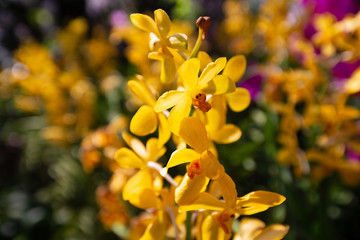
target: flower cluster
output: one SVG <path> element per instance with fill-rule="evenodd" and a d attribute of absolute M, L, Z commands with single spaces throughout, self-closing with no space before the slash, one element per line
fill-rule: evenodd
<path fill-rule="evenodd" d="M 8 93 L 3 95 L 3 98 L 13 97 L 15 107 L 31 114 L 38 114 L 45 111 L 47 128 L 42 129 L 42 134 L 45 139 L 60 145 L 64 145 L 77 142 L 89 132 L 93 123 L 93 118 L 96 101 L 96 86 L 88 76 L 93 76 L 97 79 L 101 79 L 100 84 L 104 92 L 110 90 L 120 84 L 118 79 L 110 77 L 114 69 L 114 47 L 107 41 L 100 28 L 94 32 L 90 40 L 85 39 L 88 27 L 85 19 L 79 18 L 70 22 L 66 28 L 57 32 L 55 42 L 57 47 L 58 55 L 46 47 L 39 44 L 32 40 L 27 41 L 14 53 L 15 64 L 10 68 L 3 71 L 2 91 Z M 91 69 L 91 72 L 86 72 L 85 69 Z"/>
<path fill-rule="evenodd" d="M 138 139 L 126 131 L 122 131 L 122 137 L 129 147 L 121 147 L 115 154 L 115 159 L 119 169 L 130 169 L 136 171 L 127 180 L 121 189 L 123 199 L 152 214 L 146 218 L 139 218 L 138 225 L 146 219 L 148 225 L 140 239 L 162 239 L 166 236 L 179 239 L 192 237 L 192 232 L 200 239 L 229 239 L 232 235 L 232 222 L 241 215 L 249 215 L 264 211 L 270 207 L 281 204 L 285 199 L 281 194 L 265 191 L 255 191 L 239 197 L 233 180 L 225 171 L 214 142 L 224 144 L 236 142 L 241 136 L 241 131 L 236 125 L 226 123 L 226 114 L 229 108 L 235 112 L 243 111 L 250 103 L 250 94 L 245 88 L 236 87 L 236 83 L 245 72 L 246 62 L 244 56 L 238 55 L 228 59 L 221 57 L 213 61 L 207 53 L 198 51 L 211 23 L 209 17 L 200 17 L 197 22 L 199 29 L 199 35 L 192 51 L 188 50 L 188 36 L 182 33 L 168 34 L 171 30 L 171 21 L 163 10 L 159 9 L 154 12 L 154 20 L 149 16 L 141 14 L 132 14 L 130 18 L 133 25 L 149 34 L 149 48 L 148 58 L 156 61 L 154 62 L 143 59 L 141 65 L 158 63 L 159 72 L 149 72 L 150 66 L 141 66 L 141 73 L 128 81 L 128 89 L 138 100 L 140 107 L 131 119 L 129 128 L 132 133 L 139 136 L 150 136 L 145 145 Z M 172 177 L 169 173 L 174 166 L 187 163 L 186 172 L 183 176 Z M 173 151 L 165 167 L 157 161 L 164 156 L 166 151 Z M 273 239 L 284 236 L 287 231 L 286 227 L 274 235 Z M 177 145 L 175 150 L 167 149 L 170 138 Z M 186 220 L 185 212 L 193 212 L 193 218 Z M 191 225 L 195 225 L 194 231 L 190 231 Z M 171 184 L 169 188 L 163 179 Z M 131 231 L 138 231 L 136 226 Z"/>
<path fill-rule="evenodd" d="M 61 238 L 105 238 L 116 235 L 122 239 L 271 239 L 280 239 L 288 233 L 289 226 L 274 222 L 291 222 L 291 230 L 286 238 L 360 238 L 355 219 L 359 207 L 357 195 L 360 179 L 360 52 L 360 4 L 350 0 L 324 0 L 202 1 L 201 8 L 198 1 L 166 1 L 174 19 L 161 9 L 145 14 L 128 14 L 125 9 L 153 9 L 151 1 L 130 1 L 120 4 L 106 2 L 97 4 L 92 0 L 86 1 L 87 9 L 81 17 L 73 18 L 66 15 L 56 0 L 33 9 L 37 2 L 5 4 L 0 16 L 0 80 L 0 148 L 3 155 L 0 159 L 1 205 L 7 207 L 0 221 L 0 238 L 24 238 L 23 229 L 32 239 L 43 228 Z M 260 220 L 245 216 L 267 211 L 269 227 Z M 28 13 L 22 19 L 17 5 L 23 5 Z M 195 19 L 200 10 L 209 15 Z M 101 221 L 104 227 L 95 227 Z M 7 47 L 10 39 L 16 39 Z"/>
<path fill-rule="evenodd" d="M 359 183 L 360 162 L 352 157 L 360 154 L 358 142 L 359 138 L 359 129 L 358 120 L 360 116 L 360 111 L 353 103 L 359 90 L 359 63 L 355 61 L 359 56 L 357 45 L 359 29 L 359 13 L 355 15 L 348 14 L 341 20 L 337 21 L 335 16 L 329 12 L 315 15 L 308 21 L 309 12 L 304 4 L 297 1 L 266 1 L 259 9 L 259 14 L 253 15 L 246 3 L 229 0 L 224 4 L 225 19 L 222 25 L 222 31 L 230 39 L 228 44 L 224 43 L 227 38 L 220 39 L 223 46 L 231 46 L 227 51 L 234 53 L 248 53 L 246 49 L 253 49 L 262 59 L 257 64 L 253 64 L 249 72 L 254 75 L 259 74 L 263 80 L 263 95 L 258 98 L 260 103 L 270 107 L 279 117 L 279 125 L 278 142 L 282 145 L 276 156 L 279 163 L 292 166 L 295 177 L 311 174 L 313 180 L 317 181 L 321 180 L 335 172 L 339 174 L 346 184 L 355 185 Z M 307 29 L 313 28 L 314 32 L 309 34 Z M 340 68 L 344 74 L 338 73 Z"/>

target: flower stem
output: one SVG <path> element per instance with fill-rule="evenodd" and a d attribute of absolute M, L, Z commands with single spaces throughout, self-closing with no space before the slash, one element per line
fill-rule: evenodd
<path fill-rule="evenodd" d="M 197 40 L 195 45 L 193 49 L 189 58 L 193 58 L 197 56 L 198 53 L 203 41 L 202 34 L 203 36 L 203 31 L 200 27 L 199 30 L 199 31 Z"/>
<path fill-rule="evenodd" d="M 167 173 L 163 175 L 164 174 L 161 174 L 162 169 L 163 169 L 161 165 L 155 162 L 151 161 L 150 160 L 147 164 L 148 167 L 157 171 L 165 178 L 168 182 L 176 187 L 178 186 L 178 183 Z"/>
<path fill-rule="evenodd" d="M 186 217 L 186 223 L 185 221 L 186 227 L 186 240 L 192 240 L 191 231 L 192 233 L 192 222 L 191 220 L 192 216 L 192 212 L 190 211 L 188 211 Z"/>
<path fill-rule="evenodd" d="M 176 223 L 176 218 L 174 213 L 171 207 L 167 206 L 165 208 L 169 215 L 171 219 L 171 221 L 173 225 L 175 233 L 175 240 L 180 240 L 179 232 L 178 227 Z"/>

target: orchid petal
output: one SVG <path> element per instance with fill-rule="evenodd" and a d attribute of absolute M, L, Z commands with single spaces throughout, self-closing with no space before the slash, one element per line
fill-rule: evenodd
<path fill-rule="evenodd" d="M 241 238 L 247 240 L 251 239 L 252 240 L 263 230 L 265 229 L 266 225 L 264 222 L 256 218 L 243 217 L 240 222 L 240 226 Z"/>
<path fill-rule="evenodd" d="M 218 58 L 215 62 L 209 63 L 205 69 L 203 71 L 200 77 L 198 82 L 200 85 L 204 85 L 214 78 L 225 66 L 226 64 L 226 58 L 224 57 L 220 57 L 222 58 Z"/>
<path fill-rule="evenodd" d="M 158 124 L 158 120 L 157 115 L 154 111 L 153 108 L 147 105 L 142 105 L 138 110 L 132 118 L 130 124 L 130 131 L 134 134 L 138 135 L 139 136 L 145 136 L 149 134 L 154 132 L 156 129 Z"/>
<path fill-rule="evenodd" d="M 190 58 L 190 59 L 186 61 L 179 67 L 178 72 L 179 75 L 183 82 L 184 86 L 187 90 L 189 90 L 193 89 L 197 82 L 199 72 L 200 68 L 200 63 L 199 59 L 195 58 Z"/>
<path fill-rule="evenodd" d="M 227 124 L 223 126 L 223 127 L 216 131 L 212 132 L 211 133 L 211 139 L 216 142 L 218 143 L 225 144 L 236 142 L 241 136 L 242 134 L 241 130 L 236 126 L 232 124 Z"/>
<path fill-rule="evenodd" d="M 220 211 L 227 207 L 226 206 L 225 203 L 212 195 L 206 192 L 201 192 L 195 200 L 188 205 L 183 205 L 179 207 L 179 211 L 186 211 L 205 210 L 215 210 Z"/>
<path fill-rule="evenodd" d="M 221 165 L 216 157 L 212 152 L 208 151 L 204 151 L 202 154 L 200 159 L 201 167 L 205 175 L 209 178 L 213 180 L 217 180 L 223 177 L 225 173 L 224 167 Z"/>
<path fill-rule="evenodd" d="M 226 93 L 226 98 L 229 106 L 234 112 L 238 112 L 242 111 L 248 107 L 251 101 L 250 94 L 248 90 L 244 88 L 236 88 L 235 92 L 227 94 Z"/>
<path fill-rule="evenodd" d="M 145 31 L 154 33 L 158 38 L 160 38 L 160 34 L 159 33 L 158 28 L 154 20 L 150 17 L 146 15 L 136 13 L 138 14 L 132 14 L 130 15 L 130 19 L 133 25 L 140 29 L 144 30 Z"/>
<path fill-rule="evenodd" d="M 289 230 L 289 226 L 280 224 L 272 224 L 264 229 L 261 233 L 254 238 L 254 240 L 260 240 L 277 239 L 281 239 L 287 234 Z"/>
<path fill-rule="evenodd" d="M 185 142 L 197 151 L 202 152 L 208 149 L 208 142 L 207 133 L 204 124 L 198 118 L 192 117 L 185 117 L 181 122 L 179 134 L 185 141 Z"/>
<path fill-rule="evenodd" d="M 225 202 L 226 206 L 231 209 L 233 209 L 234 208 L 236 204 L 237 196 L 236 186 L 234 182 L 229 175 L 225 174 L 223 174 L 225 175 L 221 178 L 217 180 L 219 184 L 221 193 Z"/>
<path fill-rule="evenodd" d="M 181 149 L 173 152 L 166 166 L 167 169 L 181 164 L 191 162 L 195 160 L 200 159 L 200 154 L 191 149 Z"/>
<path fill-rule="evenodd" d="M 161 9 L 158 9 L 154 11 L 155 24 L 156 22 L 157 27 L 162 38 L 162 39 L 166 39 L 171 27 L 171 22 L 169 17 L 165 11 Z"/>
<path fill-rule="evenodd" d="M 176 72 L 176 68 L 174 58 L 163 58 L 161 61 L 161 70 L 160 79 L 162 83 L 167 84 L 172 83 L 175 79 Z"/>
<path fill-rule="evenodd" d="M 175 202 L 180 205 L 185 205 L 190 204 L 195 200 L 196 200 L 200 192 L 204 190 L 204 188 L 208 183 L 208 178 L 203 174 L 196 174 L 193 179 L 190 179 L 186 173 L 183 179 L 179 185 L 175 190 Z"/>
<path fill-rule="evenodd" d="M 144 161 L 139 158 L 134 152 L 127 148 L 120 148 L 115 154 L 115 159 L 119 165 L 120 167 L 127 168 L 141 168 L 145 165 Z"/>
<path fill-rule="evenodd" d="M 184 91 L 171 90 L 171 91 L 166 92 L 162 95 L 159 98 L 156 102 L 154 108 L 155 111 L 157 112 L 161 112 L 167 109 L 172 107 L 180 102 L 186 96 L 186 92 Z"/>
<path fill-rule="evenodd" d="M 131 80 L 129 81 L 128 82 L 128 86 L 132 93 L 138 98 L 145 103 L 152 106 L 155 104 L 155 100 L 152 94 L 147 86 L 144 82 L 135 80 Z"/>
<path fill-rule="evenodd" d="M 158 143 L 158 139 L 155 138 L 151 138 L 147 141 L 146 146 L 146 150 L 148 154 L 147 161 L 157 161 L 160 157 L 164 155 L 167 149 Z"/>
<path fill-rule="evenodd" d="M 246 65 L 246 60 L 244 56 L 242 55 L 239 55 L 232 57 L 227 63 L 222 74 L 228 76 L 234 83 L 238 81 L 243 75 L 245 71 Z"/>
<path fill-rule="evenodd" d="M 171 133 L 168 121 L 166 117 L 162 113 L 158 113 L 159 126 L 158 128 L 159 134 L 158 138 L 159 138 L 158 144 L 162 146 L 163 145 L 170 139 Z"/>
<path fill-rule="evenodd" d="M 216 75 L 213 79 L 207 82 L 207 84 L 203 85 L 199 85 L 199 88 L 202 89 L 205 94 L 210 94 L 214 95 L 230 93 L 234 92 L 236 88 L 235 83 L 225 75 Z"/>
<path fill-rule="evenodd" d="M 204 220 L 201 226 L 201 235 L 202 239 L 216 240 L 221 239 L 230 239 L 231 237 L 231 233 L 227 234 L 225 232 L 219 224 L 214 218 L 212 215 L 208 215 Z M 234 221 L 228 221 L 226 225 L 230 229 L 233 222 Z"/>
<path fill-rule="evenodd" d="M 268 209 L 270 207 L 281 204 L 286 198 L 283 196 L 279 194 L 267 191 L 254 191 L 238 199 L 236 203 L 237 208 L 236 212 L 243 215 L 249 215 L 264 211 Z"/>
<path fill-rule="evenodd" d="M 170 112 L 168 119 L 169 125 L 172 132 L 177 135 L 179 134 L 180 125 L 182 120 L 190 114 L 192 103 L 191 98 L 187 97 L 186 97 L 178 103 Z"/>
<path fill-rule="evenodd" d="M 139 157 L 143 158 L 143 159 L 147 157 L 147 153 L 144 145 L 140 140 L 134 137 L 128 133 L 126 132 L 122 132 L 122 136 L 124 140 L 127 144 Z"/>
<path fill-rule="evenodd" d="M 216 131 L 223 127 L 223 126 L 226 122 L 226 117 L 227 109 L 225 97 L 222 95 L 217 95 L 212 97 L 209 101 L 209 104 L 210 102 L 212 108 L 206 114 L 206 128 L 209 132 L 211 134 Z"/>
<path fill-rule="evenodd" d="M 212 62 L 212 60 L 210 56 L 205 52 L 203 51 L 199 51 L 197 57 L 200 61 L 200 68 L 201 70 L 205 69 L 208 64 Z"/>
<path fill-rule="evenodd" d="M 123 192 L 123 199 L 130 201 L 131 204 L 139 208 L 145 209 L 157 207 L 157 198 L 152 188 L 152 179 L 151 174 L 147 171 L 140 171 L 130 178 L 124 187 Z"/>
<path fill-rule="evenodd" d="M 158 213 L 148 225 L 144 233 L 140 239 L 141 240 L 151 240 L 164 239 L 166 232 L 166 222 L 164 222 L 164 219 L 166 219 L 163 211 L 159 212 Z"/>

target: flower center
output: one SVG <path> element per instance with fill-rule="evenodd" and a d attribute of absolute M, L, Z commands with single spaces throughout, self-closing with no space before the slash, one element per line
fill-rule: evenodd
<path fill-rule="evenodd" d="M 202 171 L 200 160 L 195 160 L 190 163 L 190 164 L 186 166 L 188 177 L 191 179 L 193 179 L 196 174 L 201 174 L 203 173 L 203 169 Z"/>
<path fill-rule="evenodd" d="M 230 220 L 234 219 L 235 218 L 235 214 L 230 214 L 230 212 L 225 210 L 224 211 L 217 213 L 213 214 L 214 219 L 217 221 L 217 222 L 222 228 L 226 234 L 229 234 L 230 232 L 230 230 L 227 224 L 226 223 Z"/>
<path fill-rule="evenodd" d="M 193 99 L 192 97 L 192 104 L 197 107 L 202 111 L 204 112 L 208 112 L 211 108 L 211 105 L 207 102 L 206 101 L 206 95 L 204 93 L 200 92 L 201 93 L 197 93 Z"/>

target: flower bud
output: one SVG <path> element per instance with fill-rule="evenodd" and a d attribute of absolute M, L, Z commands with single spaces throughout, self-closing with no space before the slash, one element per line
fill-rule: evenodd
<path fill-rule="evenodd" d="M 211 18 L 207 16 L 203 16 L 199 17 L 196 21 L 196 23 L 197 27 L 198 27 L 203 31 L 202 38 L 204 40 L 211 25 Z"/>

